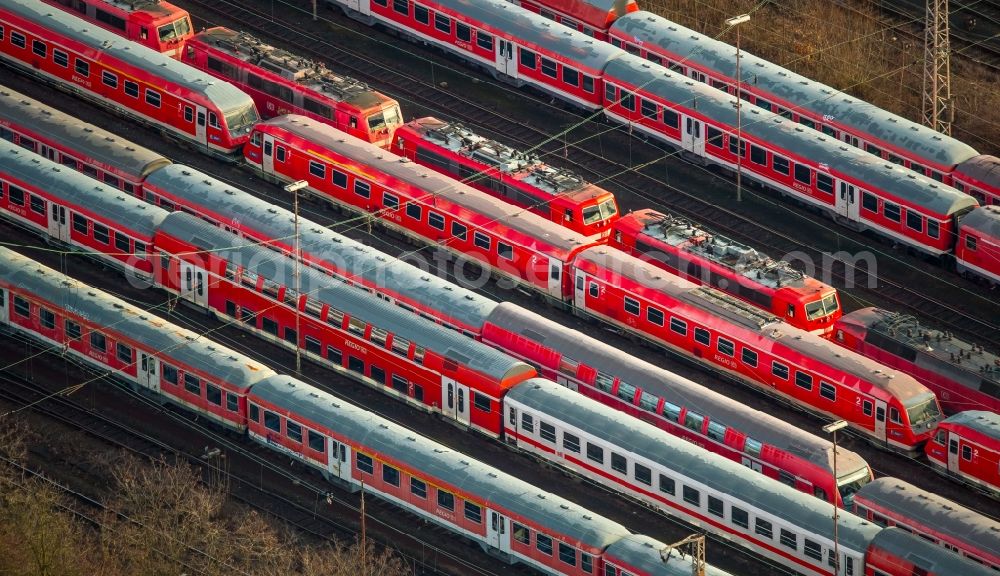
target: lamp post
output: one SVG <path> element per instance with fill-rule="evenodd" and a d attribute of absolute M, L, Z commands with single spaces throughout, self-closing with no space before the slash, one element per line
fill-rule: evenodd
<path fill-rule="evenodd" d="M 824 432 L 832 434 L 833 450 L 833 472 L 835 484 L 834 489 L 839 496 L 839 489 L 837 485 L 838 476 L 837 473 L 837 431 L 847 427 L 849 422 L 843 420 L 839 420 L 822 427 Z M 833 517 L 834 529 L 833 534 L 834 538 L 834 560 L 835 576 L 840 574 L 839 542 L 838 533 L 838 515 L 839 507 L 836 502 L 836 495 L 835 497 Z"/>
<path fill-rule="evenodd" d="M 284 190 L 293 194 L 294 228 L 294 288 L 296 297 L 295 306 L 295 333 L 296 337 L 295 348 L 295 354 L 296 372 L 301 373 L 301 355 L 299 342 L 300 334 L 300 324 L 299 299 L 301 295 L 300 286 L 300 265 L 301 259 L 299 229 L 298 191 L 308 185 L 307 180 L 299 180 L 284 186 Z"/>
<path fill-rule="evenodd" d="M 747 22 L 751 19 L 748 13 L 725 20 L 727 26 L 736 28 L 736 86 L 735 88 L 737 100 L 737 139 L 738 143 L 737 148 L 737 171 L 736 175 L 737 189 L 737 201 L 741 203 L 741 179 L 742 157 L 745 148 L 742 143 L 741 88 L 741 81 L 742 83 L 740 68 L 741 59 L 740 42 L 740 30 L 739 25 Z"/>

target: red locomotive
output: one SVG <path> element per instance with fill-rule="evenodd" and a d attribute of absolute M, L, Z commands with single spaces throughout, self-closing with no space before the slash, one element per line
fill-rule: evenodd
<path fill-rule="evenodd" d="M 925 451 L 930 462 L 936 469 L 944 474 L 967 482 L 996 495 L 1000 495 L 1000 417 L 997 413 L 984 411 L 966 411 L 954 415 L 941 422 L 934 436 L 925 446 Z"/>
<path fill-rule="evenodd" d="M 766 310 L 794 326 L 812 332 L 825 333 L 842 314 L 838 294 L 834 288 L 793 268 L 786 261 L 777 261 L 731 239 L 708 232 L 686 219 L 646 209 L 629 213 L 615 223 L 610 245 L 695 283 L 710 285 Z"/>
<path fill-rule="evenodd" d="M 186 10 L 162 0 L 41 0 L 62 9 L 114 33 L 171 57 L 179 57 L 181 47 L 195 33 L 190 16 Z"/>
<path fill-rule="evenodd" d="M 409 122 L 397 129 L 391 150 L 395 153 L 461 181 L 489 194 L 531 211 L 549 220 L 588 237 L 605 238 L 609 233 L 611 224 L 618 218 L 619 211 L 614 195 L 566 170 L 550 166 L 533 156 L 475 134 L 463 126 L 428 117 Z"/>
<path fill-rule="evenodd" d="M 307 60 L 284 50 L 266 44 L 246 33 L 217 27 L 199 33 L 186 43 L 181 61 L 203 71 L 231 83 L 252 96 L 262 117 L 269 118 L 290 113 L 299 114 L 325 122 L 348 134 L 384 148 L 390 145 L 393 132 L 403 121 L 398 102 L 374 90 L 365 84 L 327 69 L 320 63 Z"/>
<path fill-rule="evenodd" d="M 66 89 L 98 104 L 153 126 L 171 136 L 228 159 L 240 150 L 258 116 L 252 99 L 240 90 L 159 53 L 124 40 L 106 31 L 89 27 L 85 21 L 63 12 L 55 11 L 34 0 L 12 0 L 0 6 L 0 22 L 6 33 L 0 40 L 0 58 L 31 75 Z"/>
<path fill-rule="evenodd" d="M 1000 358 L 981 347 L 964 341 L 949 333 L 921 326 L 917 319 L 911 316 L 875 308 L 864 308 L 845 315 L 834 326 L 833 339 L 843 345 L 881 363 L 912 375 L 936 393 L 944 411 L 949 414 L 970 410 L 988 410 L 1000 413 Z"/>

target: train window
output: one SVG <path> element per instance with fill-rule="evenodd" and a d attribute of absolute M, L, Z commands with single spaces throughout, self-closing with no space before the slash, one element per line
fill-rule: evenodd
<path fill-rule="evenodd" d="M 672 317 L 670 321 L 670 329 L 674 332 L 683 336 L 686 336 L 687 332 L 687 323 L 683 320 L 676 318 Z"/>
<path fill-rule="evenodd" d="M 599 285 L 595 282 L 590 282 L 588 287 L 589 295 L 594 298 L 598 297 L 599 293 Z"/>
<path fill-rule="evenodd" d="M 889 418 L 890 416 L 890 421 L 894 423 L 901 424 L 901 419 L 899 411 L 895 407 L 890 407 Z"/>
<path fill-rule="evenodd" d="M 766 151 L 762 148 L 755 145 L 751 145 L 750 158 L 752 162 L 763 166 L 767 166 L 767 158 Z"/>
<path fill-rule="evenodd" d="M 644 98 L 640 100 L 640 108 L 642 116 L 656 121 L 657 115 L 657 104 L 654 102 Z"/>
<path fill-rule="evenodd" d="M 529 414 L 522 414 L 521 421 L 521 428 L 522 430 L 530 433 L 534 433 L 534 429 L 533 416 Z"/>
<path fill-rule="evenodd" d="M 868 416 L 872 416 L 872 412 L 873 406 L 872 402 L 867 400 L 863 400 L 862 404 L 863 410 L 864 415 Z"/>
<path fill-rule="evenodd" d="M 81 215 L 76 213 L 72 213 L 71 218 L 73 229 L 77 232 L 84 235 L 88 235 L 88 220 Z"/>
<path fill-rule="evenodd" d="M 961 449 L 962 460 L 963 459 L 967 461 L 972 461 L 972 448 L 967 445 L 963 445 Z"/>
<path fill-rule="evenodd" d="M 11 44 L 22 49 L 26 47 L 26 37 L 22 34 L 13 30 L 10 35 Z"/>
<path fill-rule="evenodd" d="M 25 192 L 21 189 L 11 185 L 8 185 L 8 195 L 9 203 L 14 204 L 20 206 L 24 206 L 25 199 Z"/>
<path fill-rule="evenodd" d="M 700 434 L 702 430 L 704 422 L 704 416 L 690 410 L 686 411 L 684 425 L 687 428 Z"/>
<path fill-rule="evenodd" d="M 735 347 L 734 343 L 721 337 L 720 336 L 717 340 L 718 351 L 726 356 L 733 357 L 735 352 Z"/>
<path fill-rule="evenodd" d="M 92 349 L 101 352 L 106 352 L 106 336 L 98 332 L 90 332 L 90 345 Z"/>
<path fill-rule="evenodd" d="M 410 477 L 410 489 L 411 493 L 421 499 L 426 499 L 426 483 L 416 478 Z"/>
<path fill-rule="evenodd" d="M 789 376 L 789 371 L 788 367 L 776 361 L 772 361 L 772 374 L 777 377 L 783 380 L 787 380 Z"/>
<path fill-rule="evenodd" d="M 459 239 L 463 241 L 467 241 L 467 228 L 465 225 L 455 222 L 453 222 L 451 226 L 451 232 L 452 236 Z"/>
<path fill-rule="evenodd" d="M 321 179 L 325 179 L 325 173 L 326 169 L 325 165 L 315 161 L 309 161 L 309 173 L 314 176 Z"/>
<path fill-rule="evenodd" d="M 284 340 L 293 344 L 294 345 L 298 345 L 298 339 L 296 330 L 292 328 L 286 327 L 284 330 Z"/>
<path fill-rule="evenodd" d="M 707 141 L 708 145 L 721 149 L 724 144 L 723 133 L 714 127 L 708 126 L 706 130 Z M 665 108 L 664 112 L 666 112 Z"/>
<path fill-rule="evenodd" d="M 119 361 L 127 365 L 131 365 L 133 362 L 133 351 L 131 347 L 121 343 L 116 343 L 116 355 Z M 48 311 L 42 310 L 43 313 Z M 221 404 L 220 400 L 219 404 Z"/>
<path fill-rule="evenodd" d="M 437 491 L 437 502 L 439 506 L 445 509 L 450 511 L 454 511 L 454 495 L 451 493 L 438 488 Z"/>
<path fill-rule="evenodd" d="M 743 157 L 746 155 L 746 141 L 739 139 L 732 135 L 729 135 L 729 150 L 731 154 L 736 155 Z M 737 142 L 739 151 L 737 153 Z"/>
<path fill-rule="evenodd" d="M 639 301 L 632 298 L 626 296 L 624 299 L 624 310 L 630 314 L 635 316 L 639 316 L 640 312 L 640 305 Z"/>
<path fill-rule="evenodd" d="M 374 468 L 373 461 L 371 457 L 364 454 L 356 453 L 356 465 L 359 471 L 369 474 L 373 474 Z"/>
<path fill-rule="evenodd" d="M 927 233 L 929 237 L 936 239 L 940 237 L 939 222 L 928 219 L 927 222 Z"/>
<path fill-rule="evenodd" d="M 96 9 L 96 19 L 100 22 L 107 24 L 122 31 L 126 31 L 126 21 L 122 18 L 101 9 Z"/>
<path fill-rule="evenodd" d="M 400 487 L 400 475 L 399 470 L 387 464 L 383 463 L 382 466 L 382 478 L 385 483 L 396 487 Z"/>
<path fill-rule="evenodd" d="M 68 68 L 68 62 L 69 58 L 67 53 L 57 49 L 53 49 L 53 61 L 59 66 L 64 68 Z"/>
<path fill-rule="evenodd" d="M 623 381 L 620 381 L 617 392 L 617 396 L 628 403 L 632 404 L 634 400 L 637 388 L 634 386 Z"/>
<path fill-rule="evenodd" d="M 553 78 L 557 78 L 557 67 L 556 62 L 547 58 L 543 57 L 541 59 L 541 70 L 543 75 Z"/>
<path fill-rule="evenodd" d="M 420 221 L 422 220 L 422 207 L 419 205 L 412 202 L 406 203 L 406 212 L 407 216 L 415 220 Z"/>
<path fill-rule="evenodd" d="M 683 497 L 684 501 L 695 506 L 700 507 L 700 502 L 701 500 L 699 491 L 692 487 L 685 485 L 682 487 L 683 493 Z"/>
<path fill-rule="evenodd" d="M 779 481 L 784 484 L 794 488 L 796 483 L 796 477 L 793 475 L 783 470 L 779 470 Z"/>
<path fill-rule="evenodd" d="M 493 51 L 493 37 L 489 34 L 480 30 L 476 30 L 476 42 L 479 47 L 485 50 Z"/>
<path fill-rule="evenodd" d="M 184 386 L 187 391 L 192 394 L 199 396 L 201 395 L 201 383 L 200 379 L 190 374 L 185 373 L 184 376 Z"/>
<path fill-rule="evenodd" d="M 470 521 L 476 524 L 480 524 L 482 521 L 482 511 L 481 507 L 465 500 L 464 505 L 464 516 Z"/>
<path fill-rule="evenodd" d="M 709 331 L 701 328 L 694 328 L 694 337 L 695 341 L 709 347 L 711 341 Z"/>
<path fill-rule="evenodd" d="M 797 535 L 787 530 L 782 528 L 780 531 L 780 543 L 785 546 L 793 550 L 797 549 Z"/>
<path fill-rule="evenodd" d="M 514 540 L 525 545 L 530 545 L 530 530 L 526 527 L 516 522 L 512 522 L 512 531 Z"/>
<path fill-rule="evenodd" d="M 796 371 L 795 376 L 795 384 L 799 387 L 809 391 L 811 391 L 813 387 L 813 378 L 811 375 L 804 373 L 800 371 Z"/>
<path fill-rule="evenodd" d="M 393 10 L 401 14 L 408 16 L 409 14 L 409 0 L 393 0 Z"/>
<path fill-rule="evenodd" d="M 227 410 L 231 412 L 239 412 L 238 397 L 236 394 L 227 393 Z"/>
<path fill-rule="evenodd" d="M 585 92 L 593 94 L 595 90 L 594 83 L 594 78 L 590 76 L 585 74 L 581 74 L 582 80 L 582 87 Z"/>
<path fill-rule="evenodd" d="M 39 214 L 45 215 L 46 211 L 46 204 L 45 200 L 41 198 L 31 194 L 30 199 L 30 206 L 31 210 Z"/>
<path fill-rule="evenodd" d="M 404 395 L 407 395 L 409 390 L 409 385 L 408 381 L 404 378 L 398 375 L 393 374 L 391 378 L 391 387 L 396 391 Z"/>
<path fill-rule="evenodd" d="M 614 103 L 617 99 L 616 90 L 615 86 L 605 82 L 605 101 L 609 103 Z"/>
<path fill-rule="evenodd" d="M 471 42 L 471 30 L 469 26 L 463 23 L 458 22 L 456 25 L 456 38 L 461 41 L 467 42 Z"/>
<path fill-rule="evenodd" d="M 592 461 L 603 465 L 604 461 L 604 451 L 602 447 L 593 444 L 588 442 L 586 452 L 587 450 L 587 458 Z"/>
<path fill-rule="evenodd" d="M 900 205 L 886 201 L 885 201 L 883 207 L 883 213 L 886 218 L 894 222 L 900 222 L 901 218 L 900 209 Z"/>
<path fill-rule="evenodd" d="M 789 161 L 787 158 L 773 154 L 772 155 L 772 167 L 775 171 L 779 173 L 787 176 L 789 173 Z"/>
<path fill-rule="evenodd" d="M 124 84 L 124 93 L 129 96 L 135 98 L 139 98 L 139 87 L 138 83 L 129 80 L 125 80 L 123 84 Z"/>
<path fill-rule="evenodd" d="M 820 383 L 820 394 L 822 397 L 832 401 L 836 401 L 836 388 L 832 385 L 826 382 L 822 381 Z"/>
<path fill-rule="evenodd" d="M 967 250 L 973 251 L 977 251 L 977 237 L 970 235 L 972 234 L 967 234 L 965 240 L 965 246 Z"/>
<path fill-rule="evenodd" d="M 366 199 L 370 197 L 370 192 L 371 188 L 369 183 L 356 180 L 354 184 L 354 190 L 355 194 Z"/>
<path fill-rule="evenodd" d="M 582 572 L 588 574 L 592 573 L 593 569 L 593 559 L 591 555 L 582 552 L 580 553 L 581 561 L 581 568 Z"/>
<path fill-rule="evenodd" d="M 328 120 L 332 120 L 333 118 L 332 109 L 328 106 L 308 97 L 303 97 L 303 108 L 307 111 L 317 115 Z"/>
<path fill-rule="evenodd" d="M 923 217 L 918 213 L 908 208 L 907 211 L 906 222 L 908 227 L 918 232 L 922 232 L 923 228 Z"/>
<path fill-rule="evenodd" d="M 837 138 L 837 131 L 833 127 L 825 125 L 821 125 L 821 129 L 823 133 L 834 138 Z"/>
<path fill-rule="evenodd" d="M 771 111 L 772 107 L 771 103 L 758 97 L 755 98 L 755 103 L 757 106 L 766 110 Z"/>
<path fill-rule="evenodd" d="M 208 119 L 210 127 L 215 128 L 220 128 L 220 126 L 217 115 L 213 112 L 209 112 Z M 277 147 L 277 157 L 278 161 L 284 161 L 285 154 L 285 150 L 281 147 Z M 199 113 L 199 125 L 204 125 L 201 119 L 201 113 Z"/>
<path fill-rule="evenodd" d="M 489 414 L 492 406 L 490 398 L 481 392 L 476 392 L 472 392 L 473 404 L 476 409 L 482 412 Z M 546 424 L 542 422 L 542 436 L 545 437 L 545 430 Z M 553 431 L 553 437 L 552 441 L 554 442 L 554 428 Z"/>
<path fill-rule="evenodd" d="M 578 71 L 568 68 L 564 66 L 562 70 L 562 79 L 564 83 L 571 86 L 578 87 L 579 85 L 579 78 L 580 74 Z M 543 71 L 544 69 L 544 59 L 543 61 Z M 655 118 L 655 111 L 654 116 Z"/>
<path fill-rule="evenodd" d="M 450 35 L 451 33 L 451 19 L 443 14 L 437 13 L 435 15 L 435 27 L 437 30 Z"/>
<path fill-rule="evenodd" d="M 535 53 L 523 48 L 519 48 L 519 61 L 521 66 L 532 70 L 536 69 L 537 63 L 537 56 Z"/>
<path fill-rule="evenodd" d="M 365 372 L 365 365 L 364 361 L 360 359 L 350 355 L 348 355 L 348 369 L 351 371 L 363 376 Z"/>
<path fill-rule="evenodd" d="M 120 256 L 126 256 L 130 254 L 130 242 L 129 238 L 117 232 L 116 231 L 115 238 L 115 245 L 116 249 L 120 251 Z"/>
<path fill-rule="evenodd" d="M 722 500 L 713 496 L 709 495 L 708 498 L 708 512 L 720 518 L 724 517 L 724 504 Z"/>
<path fill-rule="evenodd" d="M 388 0 L 372 0 L 375 4 L 383 7 L 387 7 L 388 3 Z"/>
<path fill-rule="evenodd" d="M 536 548 L 539 552 L 549 556 L 551 556 L 552 552 L 552 539 L 548 536 L 544 534 L 540 533 L 536 533 Z"/>
<path fill-rule="evenodd" d="M 112 88 L 117 88 L 118 84 L 118 79 L 117 75 L 107 71 L 102 71 L 102 83 Z"/>
<path fill-rule="evenodd" d="M 162 372 L 163 380 L 173 385 L 178 385 L 178 372 L 176 368 L 167 364 L 162 364 Z M 252 414 L 251 419 L 255 421 L 258 419 L 258 416 Z M 251 414 L 256 408 L 256 406 L 251 406 Z M 66 327 L 69 327 L 68 323 Z"/>
<path fill-rule="evenodd" d="M 317 452 L 326 453 L 326 437 L 312 430 L 307 430 L 308 444 L 309 448 Z"/>
<path fill-rule="evenodd" d="M 743 451 L 747 454 L 755 457 L 759 457 L 761 453 L 762 448 L 762 444 L 754 439 L 749 437 L 748 436 L 745 440 Z"/>
<path fill-rule="evenodd" d="M 220 388 L 211 384 L 206 384 L 206 397 L 209 402 L 217 406 L 221 406 L 222 402 L 222 392 Z M 290 431 L 293 424 L 289 421 L 288 425 Z M 300 436 L 298 441 L 302 441 Z M 301 430 L 298 432 L 301 434 Z"/>
<path fill-rule="evenodd" d="M 675 493 L 675 480 L 664 475 L 660 474 L 658 487 L 660 492 L 667 494 L 674 495 Z"/>
<path fill-rule="evenodd" d="M 795 180 L 801 183 L 811 186 L 812 182 L 811 175 L 812 171 L 809 167 L 801 164 L 795 164 L 794 175 Z"/>
<path fill-rule="evenodd" d="M 656 325 L 660 326 L 664 326 L 664 313 L 657 309 L 652 307 L 648 307 L 646 316 L 648 321 Z"/>
<path fill-rule="evenodd" d="M 756 367 L 758 363 L 758 356 L 756 352 L 747 348 L 743 348 L 741 351 L 741 359 L 743 363 L 747 365 L 752 367 Z"/>
<path fill-rule="evenodd" d="M 543 421 L 540 421 L 539 426 L 539 433 L 541 438 L 549 442 L 556 443 L 556 435 L 554 426 Z"/>
<path fill-rule="evenodd" d="M 931 170 L 933 171 L 930 172 L 930 177 L 935 180 L 939 182 L 943 182 L 944 177 L 943 176 L 940 172 Z"/>
<path fill-rule="evenodd" d="M 799 119 L 799 123 L 812 129 L 816 129 L 816 123 L 813 121 L 809 119 L 804 117 L 800 117 Z"/>
<path fill-rule="evenodd" d="M 485 250 L 489 250 L 491 246 L 491 240 L 486 234 L 476 231 L 474 234 L 474 245 Z"/>
<path fill-rule="evenodd" d="M 624 475 L 628 475 L 627 465 L 627 461 L 625 457 L 611 451 L 611 465 L 612 469 Z"/>
<path fill-rule="evenodd" d="M 1 42 L 4 38 L 4 27 L 2 26 L 0 26 L 0 40 Z"/>
<path fill-rule="evenodd" d="M 342 366 L 343 359 L 342 358 L 342 353 L 340 350 L 328 345 L 327 348 L 327 360 L 333 363 L 338 366 Z"/>
<path fill-rule="evenodd" d="M 833 181 L 832 177 L 826 174 L 821 173 L 817 173 L 816 178 L 816 186 L 820 191 L 825 193 L 832 194 L 834 188 Z"/>
<path fill-rule="evenodd" d="M 512 246 L 503 242 L 498 241 L 497 246 L 497 251 L 499 256 L 505 259 L 509 260 L 513 260 L 514 257 L 513 248 Z M 442 227 L 443 229 L 443 222 Z"/>
<path fill-rule="evenodd" d="M 664 66 L 663 59 L 658 55 L 651 52 L 647 52 L 645 56 L 646 59 L 660 66 Z"/>
<path fill-rule="evenodd" d="M 648 486 L 651 486 L 652 479 L 651 476 L 651 471 L 649 468 L 638 463 L 634 463 L 633 467 L 635 479 L 639 482 Z"/>
<path fill-rule="evenodd" d="M 727 428 L 728 427 L 710 420 L 707 433 L 709 437 L 720 442 L 724 442 Z"/>
<path fill-rule="evenodd" d="M 572 566 L 576 566 L 576 551 L 574 548 L 563 543 L 559 543 L 559 557 L 562 562 Z"/>
<path fill-rule="evenodd" d="M 635 107 L 635 95 L 632 93 L 623 91 L 621 96 L 620 103 L 622 107 L 630 111 L 634 112 L 636 108 Z"/>
<path fill-rule="evenodd" d="M 882 155 L 882 150 L 879 148 L 866 142 L 864 145 L 864 150 L 876 156 L 881 157 Z"/>
<path fill-rule="evenodd" d="M 580 453 L 580 439 L 576 436 L 572 434 L 568 433 L 563 433 L 563 448 L 567 451 L 578 454 Z"/>
<path fill-rule="evenodd" d="M 866 210 L 874 213 L 878 213 L 878 201 L 876 196 L 868 192 L 863 192 L 862 197 L 862 207 Z"/>
<path fill-rule="evenodd" d="M 346 174 L 342 172 L 335 170 L 331 170 L 331 182 L 336 186 L 343 189 L 347 189 L 348 178 Z"/>
<path fill-rule="evenodd" d="M 769 539 L 773 537 L 773 528 L 771 522 L 764 520 L 760 518 L 755 518 L 755 533 L 759 535 L 763 536 Z"/>
<path fill-rule="evenodd" d="M 398 210 L 399 204 L 399 198 L 394 195 L 387 192 L 383 192 L 383 196 L 382 203 L 384 207 L 394 210 Z"/>
<path fill-rule="evenodd" d="M 672 403 L 664 401 L 664 406 L 662 412 L 665 417 L 669 420 L 675 422 L 679 422 L 680 412 L 680 407 Z"/>
<path fill-rule="evenodd" d="M 53 312 L 43 308 L 39 308 L 39 316 L 40 322 L 42 327 L 48 329 L 55 329 L 55 317 Z M 131 361 L 131 358 L 128 359 Z"/>
<path fill-rule="evenodd" d="M 70 320 L 65 320 L 64 325 L 67 339 L 79 341 L 81 338 L 81 328 L 79 324 Z M 176 383 L 176 372 L 174 372 L 174 383 Z M 16 305 L 16 298 L 15 303 Z"/>
<path fill-rule="evenodd" d="M 613 387 L 613 378 L 603 373 L 599 372 L 598 373 L 595 380 L 596 388 L 602 391 L 610 393 Z"/>
<path fill-rule="evenodd" d="M 816 560 L 822 561 L 822 550 L 821 545 L 807 538 L 804 541 L 804 551 L 805 555 L 812 558 Z"/>

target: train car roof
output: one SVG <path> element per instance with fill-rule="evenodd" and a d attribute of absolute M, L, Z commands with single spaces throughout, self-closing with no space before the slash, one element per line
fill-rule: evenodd
<path fill-rule="evenodd" d="M 533 520 L 559 534 L 602 550 L 630 532 L 619 524 L 591 512 L 554 494 L 545 493 L 520 479 L 485 464 L 341 399 L 287 376 L 277 375 L 263 380 L 252 389 L 253 395 L 327 427 L 365 446 L 362 452 L 372 453 L 376 458 L 401 462 L 422 477 L 434 483 L 442 482 L 473 495 L 470 501 L 482 506 L 497 506 Z"/>
<path fill-rule="evenodd" d="M 479 0 L 472 2 L 465 0 L 438 0 L 437 4 L 457 14 L 461 14 L 473 21 L 487 24 L 493 34 L 503 33 L 513 37 L 515 43 L 535 49 L 543 48 L 542 56 L 551 55 L 561 56 L 564 62 L 577 69 L 582 65 L 589 69 L 590 74 L 599 74 L 608 61 L 624 53 L 623 50 L 574 30 L 503 0 Z"/>
<path fill-rule="evenodd" d="M 497 303 L 437 276 L 299 216 L 300 248 L 302 252 L 335 268 L 346 271 L 346 275 L 366 280 L 393 294 L 402 294 L 430 308 L 444 309 L 447 314 L 469 326 L 479 326 Z M 249 194 L 190 167 L 179 165 L 171 165 L 155 172 L 147 179 L 147 183 L 169 191 L 173 194 L 205 207 L 230 221 L 239 221 L 240 225 L 249 227 L 272 239 L 277 239 L 288 246 L 294 242 L 294 213 Z"/>
<path fill-rule="evenodd" d="M 970 576 L 995 576 L 996 572 L 982 565 L 964 558 L 945 548 L 932 543 L 896 527 L 882 529 L 872 541 L 872 545 L 888 552 L 893 555 L 911 562 L 937 576 L 953 575 Z"/>
<path fill-rule="evenodd" d="M 0 276 L 36 296 L 102 327 L 107 327 L 143 345 L 145 350 L 164 360 L 174 359 L 205 374 L 210 374 L 244 391 L 260 379 L 274 373 L 271 369 L 240 353 L 205 338 L 199 334 L 173 324 L 146 311 L 137 308 L 116 297 L 91 287 L 6 248 L 0 247 Z"/>
<path fill-rule="evenodd" d="M 363 320 L 489 376 L 499 380 L 517 374 L 523 374 L 531 369 L 528 365 L 458 332 L 440 327 L 433 322 L 385 301 L 368 292 L 347 284 L 308 267 L 302 267 L 300 271 L 300 292 L 308 295 L 309 299 L 324 303 L 353 317 Z M 190 243 L 204 250 L 214 251 L 218 256 L 283 285 L 290 285 L 295 273 L 294 261 L 288 256 L 252 243 L 184 212 L 174 212 L 165 218 L 160 228 L 166 234 Z"/>
<path fill-rule="evenodd" d="M 971 410 L 957 413 L 945 419 L 942 423 L 947 423 L 960 425 L 980 433 L 987 437 L 1000 440 L 1000 414 L 991 411 Z"/>
<path fill-rule="evenodd" d="M 116 135 L 5 87 L 0 86 L 0 126 L 7 122 L 30 130 L 53 141 L 65 144 L 71 149 L 117 170 L 122 174 L 143 178 L 157 169 L 171 163 L 169 159 L 156 152 L 121 138 Z"/>
<path fill-rule="evenodd" d="M 60 10 L 46 5 L 36 0 L 5 0 L 4 10 L 10 11 L 43 27 L 85 45 L 94 52 L 86 55 L 96 61 L 101 61 L 100 55 L 107 54 L 134 67 L 148 71 L 162 81 L 183 85 L 186 89 L 203 95 L 217 106 L 224 114 L 253 106 L 253 100 L 248 95 L 231 84 L 220 80 L 158 52 L 126 39 Z"/>
<path fill-rule="evenodd" d="M 693 558 L 676 550 L 668 551 L 668 545 L 647 536 L 638 534 L 632 534 L 613 543 L 606 549 L 605 555 L 647 574 L 658 576 L 691 576 Z M 704 576 L 731 576 L 728 572 L 708 564 Z"/>
<path fill-rule="evenodd" d="M 109 221 L 125 224 L 129 230 L 151 237 L 168 212 L 160 208 L 146 203 L 68 167 L 62 166 L 2 139 L 0 143 L 0 169 L 23 182 L 42 189 L 77 206 L 81 206 Z"/>
<path fill-rule="evenodd" d="M 911 520 L 918 524 L 961 540 L 996 557 L 1000 557 L 1000 522 L 990 518 L 936 494 L 921 489 L 899 478 L 881 477 L 865 485 L 857 492 L 856 497 L 864 499 L 897 513 L 903 518 L 902 522 L 906 524 Z"/>
<path fill-rule="evenodd" d="M 872 135 L 894 146 L 946 166 L 955 166 L 977 155 L 977 151 L 967 144 L 880 108 L 870 103 L 798 74 L 741 49 L 741 71 L 743 85 L 756 86 L 787 101 L 794 107 L 812 111 L 822 117 L 831 117 L 832 121 L 846 126 L 853 131 Z M 716 71 L 729 78 L 736 78 L 736 49 L 731 45 L 704 35 L 650 12 L 640 11 L 621 16 L 612 27 L 639 39 L 646 45 L 652 44 L 682 57 L 682 63 Z"/>
<path fill-rule="evenodd" d="M 606 440 L 615 446 L 614 450 L 633 454 L 656 465 L 678 472 L 711 490 L 734 496 L 770 514 L 786 520 L 813 534 L 829 533 L 833 509 L 831 504 L 761 474 L 750 473 L 741 465 L 687 442 L 638 419 L 623 418 L 620 412 L 547 380 L 534 378 L 516 385 L 507 393 L 508 402 L 517 402 L 552 416 L 586 434 Z M 881 528 L 853 514 L 840 514 L 838 518 L 840 545 L 861 552 L 867 549 L 868 542 Z"/>
<path fill-rule="evenodd" d="M 627 13 L 639 9 L 635 0 L 546 0 L 540 4 L 544 8 L 560 12 L 600 30 L 604 30 L 617 18 Z"/>
<path fill-rule="evenodd" d="M 760 442 L 778 447 L 804 459 L 825 470 L 832 471 L 833 447 L 832 442 L 806 432 L 788 423 L 749 407 L 680 376 L 646 362 L 593 338 L 509 303 L 500 303 L 489 316 L 488 321 L 553 349 L 572 359 L 610 375 L 618 376 L 621 380 L 668 401 L 691 408 L 710 417 L 712 421 L 735 428 Z M 857 453 L 844 449 L 842 445 L 838 450 L 838 471 L 842 477 L 851 472 L 867 467 L 867 463 Z"/>
<path fill-rule="evenodd" d="M 990 155 L 979 155 L 961 163 L 957 169 L 960 173 L 965 174 L 981 182 L 991 184 L 1000 187 L 1000 158 Z"/>
<path fill-rule="evenodd" d="M 961 227 L 976 231 L 997 241 L 1000 241 L 1000 205 L 988 205 L 972 211 L 963 217 L 960 222 Z"/>
<path fill-rule="evenodd" d="M 975 199 L 951 187 L 897 165 L 756 106 L 741 106 L 740 111 L 742 118 L 742 131 L 772 145 L 810 159 L 821 158 L 829 168 L 851 177 L 860 183 L 873 184 L 925 209 L 940 214 L 950 214 L 976 205 Z M 657 95 L 668 101 L 688 106 L 695 99 L 698 112 L 730 126 L 737 125 L 736 100 L 733 96 L 634 55 L 627 54 L 610 62 L 606 68 L 605 81 L 620 79 L 643 92 Z"/>
<path fill-rule="evenodd" d="M 532 243 L 529 248 L 538 249 L 537 244 L 554 247 L 568 255 L 571 251 L 591 243 L 586 237 L 521 208 L 495 198 L 430 169 L 390 153 L 376 146 L 349 136 L 328 125 L 297 115 L 285 115 L 261 123 L 287 131 L 317 147 L 328 149 L 371 167 L 373 172 L 386 175 L 413 187 L 430 191 L 436 196 L 444 199 L 470 212 L 490 218 L 526 237 L 519 240 L 511 235 L 505 239 L 517 243 Z"/>

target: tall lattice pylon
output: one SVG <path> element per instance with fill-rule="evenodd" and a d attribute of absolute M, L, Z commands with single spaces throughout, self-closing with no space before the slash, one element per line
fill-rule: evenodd
<path fill-rule="evenodd" d="M 950 86 L 949 0 L 926 0 L 925 47 L 923 85 L 923 101 L 922 112 L 924 124 L 944 134 L 950 135 L 953 115 Z"/>

